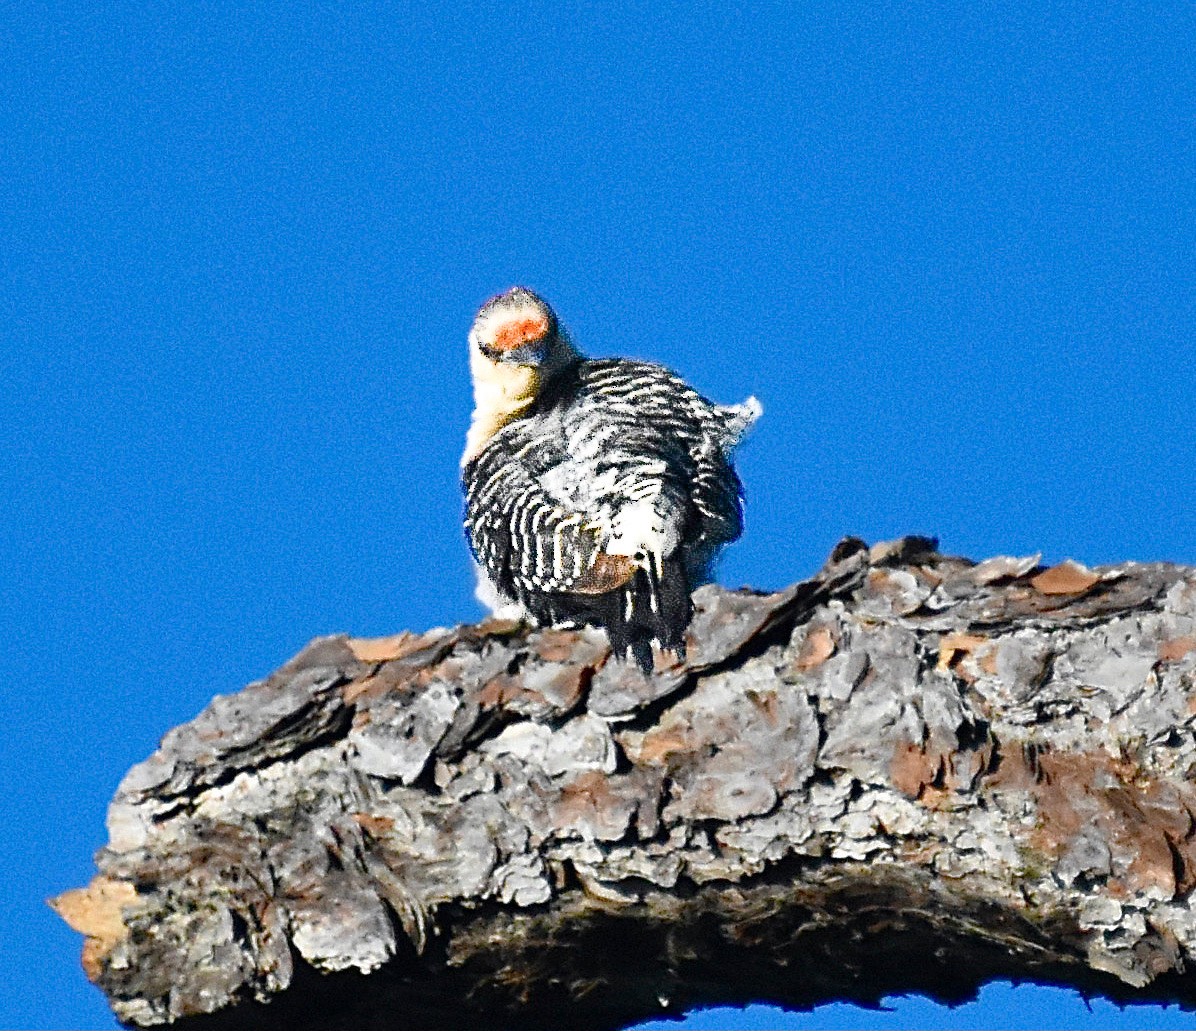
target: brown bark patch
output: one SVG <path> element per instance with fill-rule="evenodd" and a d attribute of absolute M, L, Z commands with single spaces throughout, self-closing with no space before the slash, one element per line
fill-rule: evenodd
<path fill-rule="evenodd" d="M 408 656 L 436 640 L 439 635 L 431 634 L 415 634 L 408 631 L 402 631 L 398 634 L 376 638 L 351 638 L 346 642 L 358 661 L 377 663 L 395 660 Z"/>
<path fill-rule="evenodd" d="M 993 790 L 1031 791 L 1042 778 L 1040 758 L 1044 750 L 1035 746 L 1014 743 L 1010 745 L 1002 744 L 998 747 L 999 762 L 984 783 Z"/>
<path fill-rule="evenodd" d="M 552 810 L 553 823 L 559 830 L 595 840 L 616 841 L 625 836 L 641 805 L 646 803 L 644 784 L 635 778 L 620 778 L 617 782 L 597 771 L 586 771 L 564 784 Z"/>
<path fill-rule="evenodd" d="M 836 643 L 830 630 L 825 627 L 818 627 L 808 631 L 794 664 L 797 670 L 807 672 L 821 665 L 835 653 Z"/>
<path fill-rule="evenodd" d="M 475 629 L 480 636 L 489 637 L 511 637 L 527 625 L 520 619 L 502 618 L 491 615 L 485 618 L 476 625 Z"/>
<path fill-rule="evenodd" d="M 636 753 L 631 757 L 636 764 L 651 765 L 662 765 L 671 754 L 691 752 L 695 746 L 689 735 L 674 729 L 662 729 L 650 732 L 644 736 Z"/>
<path fill-rule="evenodd" d="M 97 981 L 102 961 L 120 941 L 127 937 L 129 930 L 123 919 L 124 908 L 135 902 L 138 896 L 135 888 L 130 882 L 95 876 L 87 887 L 71 890 L 49 900 L 49 904 L 70 927 L 86 936 L 81 963 L 89 979 Z"/>
<path fill-rule="evenodd" d="M 572 658 L 581 636 L 575 631 L 548 628 L 540 631 L 535 640 L 531 642 L 533 650 L 543 660 L 553 662 L 567 662 Z"/>
<path fill-rule="evenodd" d="M 990 738 L 980 742 L 974 747 L 961 747 L 955 739 L 946 740 L 933 733 L 924 743 L 906 742 L 896 747 L 889 766 L 890 779 L 895 787 L 910 798 L 932 807 L 946 803 L 952 793 L 972 790 L 979 779 L 989 767 L 993 746 Z"/>
<path fill-rule="evenodd" d="M 1034 787 L 1040 818 L 1034 841 L 1057 859 L 1067 853 L 1080 835 L 1096 835 L 1110 849 L 1110 883 L 1121 881 L 1132 893 L 1158 887 L 1174 896 L 1196 886 L 1196 792 L 1189 786 L 1166 782 L 1140 782 L 1132 780 L 1134 769 L 1098 753 L 1047 753 L 1039 756 L 1040 775 Z"/>
<path fill-rule="evenodd" d="M 761 692 L 749 690 L 745 695 L 747 699 L 762 715 L 769 726 L 774 728 L 778 726 L 780 722 L 779 714 L 780 706 L 777 696 L 774 691 Z"/>
<path fill-rule="evenodd" d="M 1100 581 L 1100 576 L 1081 564 L 1068 559 L 1032 578 L 1029 583 L 1040 593 L 1046 595 L 1076 595 L 1084 593 Z"/>
<path fill-rule="evenodd" d="M 945 772 L 945 760 L 942 754 L 930 754 L 923 746 L 912 743 L 906 743 L 897 749 L 890 764 L 890 777 L 894 786 L 911 799 L 918 799 L 928 787 L 942 785 Z"/>
<path fill-rule="evenodd" d="M 1188 636 L 1184 636 L 1162 642 L 1159 647 L 1159 660 L 1166 663 L 1180 661 L 1196 648 L 1196 637 Z"/>
<path fill-rule="evenodd" d="M 384 838 L 394 830 L 396 824 L 392 818 L 361 812 L 356 812 L 351 815 L 354 820 L 367 834 L 376 839 Z"/>
<path fill-rule="evenodd" d="M 342 689 L 342 696 L 346 704 L 354 705 L 371 701 L 401 689 L 409 684 L 425 686 L 432 681 L 435 671 L 434 667 L 412 668 L 402 663 L 394 664 L 383 663 L 376 671 L 347 683 Z"/>
<path fill-rule="evenodd" d="M 478 705 L 484 709 L 493 709 L 505 706 L 518 699 L 529 696 L 533 693 L 527 690 L 518 677 L 504 673 L 490 679 L 477 694 L 476 699 Z"/>
<path fill-rule="evenodd" d="M 950 633 L 945 635 L 940 642 L 937 669 L 943 672 L 953 672 L 969 683 L 974 682 L 977 678 L 974 671 L 964 664 L 964 660 L 991 643 L 989 637 L 965 633 Z M 976 656 L 979 660 L 978 666 L 985 672 L 995 673 L 995 649 L 989 648 L 985 656 Z"/>

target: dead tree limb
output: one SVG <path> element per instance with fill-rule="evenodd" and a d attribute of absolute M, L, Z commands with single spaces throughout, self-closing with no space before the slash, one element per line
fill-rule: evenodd
<path fill-rule="evenodd" d="M 1040 568 L 1036 557 L 972 562 L 936 554 L 932 540 L 909 538 L 883 546 L 844 541 L 818 576 L 777 594 L 701 589 L 686 663 L 645 676 L 610 657 L 602 633 L 491 623 L 378 640 L 320 638 L 269 678 L 214 702 L 124 778 L 108 814 L 110 838 L 93 884 L 55 899 L 58 912 L 87 935 L 83 963 L 123 1021 L 142 1025 L 180 1019 L 193 1028 L 610 1027 L 703 1003 L 769 1001 L 797 1007 L 912 990 L 957 1002 L 993 976 L 1061 983 L 1113 997 L 1196 1003 L 1196 983 L 1182 972 L 1196 945 L 1196 786 L 1196 569 L 1165 565 Z"/>

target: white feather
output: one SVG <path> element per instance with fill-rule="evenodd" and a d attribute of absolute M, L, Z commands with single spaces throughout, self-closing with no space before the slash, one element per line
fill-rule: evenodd
<path fill-rule="evenodd" d="M 493 617 L 500 619 L 527 620 L 534 622 L 525 608 L 518 602 L 506 597 L 492 581 L 480 564 L 475 561 L 474 566 L 476 579 L 475 598 L 490 611 Z"/>
<path fill-rule="evenodd" d="M 677 531 L 671 520 L 666 520 L 657 509 L 654 498 L 647 498 L 630 505 L 624 506 L 612 520 L 608 538 L 603 550 L 612 555 L 621 555 L 645 559 L 651 557 L 659 570 L 661 558 L 671 555 L 679 543 Z"/>

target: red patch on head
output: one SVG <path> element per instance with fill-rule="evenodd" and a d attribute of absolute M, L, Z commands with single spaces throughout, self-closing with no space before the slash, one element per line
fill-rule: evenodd
<path fill-rule="evenodd" d="M 503 352 L 511 351 L 544 337 L 548 331 L 548 321 L 543 316 L 535 315 L 513 319 L 500 325 L 495 334 L 491 348 L 496 351 Z"/>

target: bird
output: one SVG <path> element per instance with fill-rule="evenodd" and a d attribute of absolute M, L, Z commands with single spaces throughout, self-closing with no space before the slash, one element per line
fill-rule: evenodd
<path fill-rule="evenodd" d="M 632 659 L 646 675 L 656 667 L 652 648 L 684 660 L 686 630 L 693 615 L 692 590 L 710 579 L 717 551 L 743 533 L 742 484 L 731 463 L 732 452 L 763 410 L 754 395 L 741 404 L 722 406 L 709 401 L 667 367 L 630 358 L 584 358 L 548 303 L 528 287 L 516 286 L 487 300 L 475 315 L 468 337 L 474 406 L 461 463 L 465 508 L 464 527 L 479 578 L 476 597 L 498 617 L 521 619 L 533 624 L 604 627 L 615 655 Z"/>

